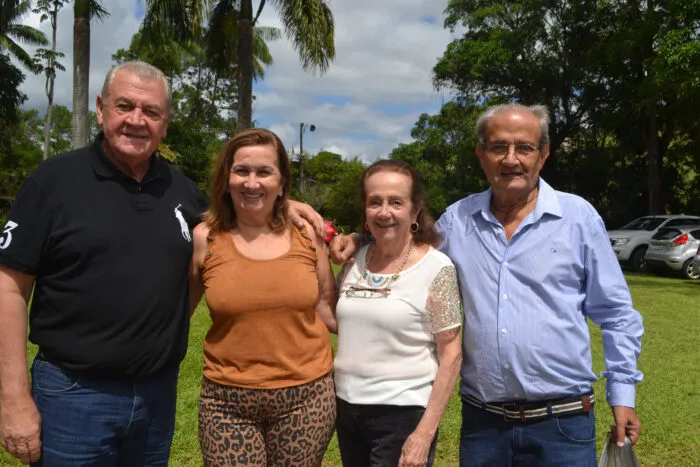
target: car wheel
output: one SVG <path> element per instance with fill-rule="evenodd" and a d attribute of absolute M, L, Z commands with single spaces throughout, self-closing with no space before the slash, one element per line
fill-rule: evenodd
<path fill-rule="evenodd" d="M 682 270 L 683 275 L 686 279 L 695 280 L 700 279 L 700 274 L 693 272 L 693 258 L 688 259 L 683 265 Z"/>
<path fill-rule="evenodd" d="M 635 249 L 631 254 L 629 262 L 631 270 L 635 272 L 643 272 L 646 268 L 645 253 L 646 255 L 647 248 L 646 246 L 642 246 Z"/>

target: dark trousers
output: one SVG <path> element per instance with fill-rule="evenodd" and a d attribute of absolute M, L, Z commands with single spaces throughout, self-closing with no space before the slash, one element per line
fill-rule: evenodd
<path fill-rule="evenodd" d="M 343 467 L 397 467 L 403 445 L 410 434 L 414 431 L 426 408 L 419 406 L 363 405 L 350 403 L 338 398 L 337 403 L 338 412 L 336 425 L 339 447 Z M 431 446 L 427 466 L 432 466 L 435 456 L 437 437 L 437 432 Z"/>
<path fill-rule="evenodd" d="M 67 372 L 37 356 L 32 367 L 32 388 L 33 396 L 41 417 L 42 457 L 32 467 L 167 467 L 174 429 L 178 368 L 173 368 L 162 372 L 156 376 L 141 380 L 125 379 L 103 380 L 93 379 Z"/>

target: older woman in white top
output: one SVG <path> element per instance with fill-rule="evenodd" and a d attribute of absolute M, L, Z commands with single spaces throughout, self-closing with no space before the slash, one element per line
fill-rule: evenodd
<path fill-rule="evenodd" d="M 339 299 L 337 307 L 338 347 L 335 363 L 335 380 L 338 403 L 337 431 L 342 462 L 345 467 L 412 466 L 433 465 L 438 427 L 454 388 L 461 364 L 460 328 L 462 321 L 460 300 L 455 269 L 449 258 L 434 248 L 440 242 L 427 209 L 419 177 L 411 166 L 402 161 L 382 160 L 367 168 L 361 178 L 362 216 L 365 229 L 372 235 L 373 241 L 358 251 L 353 264 L 346 265 L 338 277 Z"/>

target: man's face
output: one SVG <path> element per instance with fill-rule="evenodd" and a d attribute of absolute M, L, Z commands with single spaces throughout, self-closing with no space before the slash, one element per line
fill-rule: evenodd
<path fill-rule="evenodd" d="M 160 80 L 143 80 L 127 70 L 121 70 L 114 76 L 106 99 L 99 95 L 97 99 L 97 122 L 103 127 L 108 153 L 123 163 L 130 165 L 148 160 L 166 134 L 169 119 L 166 90 Z"/>
<path fill-rule="evenodd" d="M 528 112 L 516 110 L 510 110 L 496 114 L 490 122 L 487 128 L 487 137 L 485 148 L 477 143 L 476 152 L 483 169 L 495 193 L 510 196 L 517 196 L 529 193 L 537 184 L 540 172 L 549 154 L 549 145 L 540 146 L 540 124 L 536 116 Z"/>

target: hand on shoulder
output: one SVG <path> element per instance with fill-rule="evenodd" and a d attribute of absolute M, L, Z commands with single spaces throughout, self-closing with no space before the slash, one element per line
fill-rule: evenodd
<path fill-rule="evenodd" d="M 323 236 L 320 236 L 310 224 L 305 224 L 301 226 L 294 226 L 298 229 L 306 236 L 308 237 L 312 245 L 317 249 L 323 248 L 325 252 L 325 242 Z"/>
<path fill-rule="evenodd" d="M 193 259 L 198 266 L 201 265 L 208 247 L 207 243 L 210 230 L 209 226 L 204 222 L 200 222 L 193 230 Z"/>

